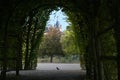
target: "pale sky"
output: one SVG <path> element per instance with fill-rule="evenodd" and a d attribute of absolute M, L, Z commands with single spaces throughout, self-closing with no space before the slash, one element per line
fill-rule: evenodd
<path fill-rule="evenodd" d="M 56 22 L 58 18 L 58 20 L 59 22 L 62 27 L 62 31 L 66 30 L 66 27 L 70 24 L 66 21 L 67 19 L 67 17 L 65 13 L 60 10 L 58 11 L 52 11 L 50 17 L 50 18 L 47 23 L 47 25 L 52 25 L 53 26 Z"/>

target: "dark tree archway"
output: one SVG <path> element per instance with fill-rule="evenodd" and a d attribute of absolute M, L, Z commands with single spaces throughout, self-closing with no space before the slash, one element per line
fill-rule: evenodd
<path fill-rule="evenodd" d="M 17 74 L 19 74 L 19 70 L 23 68 L 22 67 L 23 63 L 22 63 L 24 56 L 25 58 L 25 69 L 33 69 L 37 66 L 36 65 L 37 52 L 42 35 L 43 31 L 44 31 L 46 22 L 48 19 L 49 13 L 53 10 L 57 9 L 59 7 L 63 8 L 63 12 L 64 10 L 70 18 L 71 22 L 75 25 L 74 30 L 76 34 L 76 39 L 79 46 L 80 44 L 79 40 L 81 37 L 81 33 L 85 43 L 84 48 L 86 51 L 85 57 L 87 74 L 88 79 L 93 80 L 112 80 L 112 78 L 110 79 L 108 75 L 112 73 L 107 73 L 105 68 L 103 66 L 103 62 L 108 60 L 112 60 L 116 62 L 117 66 L 118 67 L 113 67 L 118 70 L 115 74 L 115 78 L 114 79 L 120 80 L 120 59 L 119 61 L 120 55 L 120 22 L 119 24 L 120 16 L 120 8 L 119 10 L 120 5 L 120 1 L 118 0 L 113 0 L 115 1 L 109 0 L 74 0 L 76 1 L 70 0 L 40 0 L 1 0 L 0 3 L 0 33 L 1 31 L 0 38 L 0 63 L 2 72 L 1 73 L 2 77 L 5 79 L 6 75 L 6 71 L 10 69 L 16 69 Z M 115 34 L 114 33 L 117 49 L 117 55 L 115 56 L 101 56 L 101 36 L 102 36 L 107 32 L 111 30 L 114 30 Z M 14 62 L 17 64 L 12 64 Z"/>

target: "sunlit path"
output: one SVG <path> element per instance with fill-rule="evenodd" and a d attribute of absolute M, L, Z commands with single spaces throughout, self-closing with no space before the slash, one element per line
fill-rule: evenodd
<path fill-rule="evenodd" d="M 57 67 L 61 70 L 80 70 L 81 68 L 80 69 L 80 64 L 74 63 L 75 64 L 71 64 L 67 63 L 69 64 L 63 63 L 38 63 L 38 65 L 36 69 L 39 70 L 57 70 L 56 67 Z"/>

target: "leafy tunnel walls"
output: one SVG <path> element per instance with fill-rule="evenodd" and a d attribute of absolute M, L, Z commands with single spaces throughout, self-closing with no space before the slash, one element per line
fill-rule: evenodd
<path fill-rule="evenodd" d="M 34 69 L 36 66 L 37 61 L 36 60 L 37 54 L 34 53 L 36 53 L 39 46 L 40 45 L 38 45 L 41 39 L 42 34 L 45 28 L 46 22 L 49 18 L 49 16 L 50 12 L 58 8 L 58 7 L 63 8 L 63 11 L 69 16 L 69 20 L 73 23 L 73 30 L 75 31 L 76 35 L 76 43 L 77 41 L 79 48 L 82 45 L 83 50 L 85 58 L 86 72 L 86 77 L 90 80 L 120 80 L 120 59 L 119 61 L 120 55 L 120 22 L 119 24 L 120 16 L 120 8 L 119 10 L 120 5 L 120 1 L 118 0 L 74 0 L 76 1 L 70 0 L 28 0 L 1 0 L 0 3 L 0 11 L 1 9 L 0 16 L 0 33 L 0 63 L 2 72 L 1 73 L 2 77 L 5 78 L 6 76 L 6 71 L 10 69 L 15 69 L 17 74 L 19 74 L 19 70 L 22 69 L 22 65 L 25 64 L 24 69 Z M 106 42 L 108 41 L 111 36 L 112 38 L 112 42 L 110 46 L 114 45 L 113 53 L 116 53 L 109 56 L 107 56 L 105 52 L 102 50 L 104 46 L 103 44 L 110 44 Z M 108 73 L 108 67 L 104 66 L 107 65 L 112 65 L 113 62 L 116 65 L 109 67 L 110 70 L 111 68 L 111 72 Z M 81 37 L 83 40 L 84 44 L 81 44 Z M 24 59 L 25 63 L 21 63 Z M 107 37 L 106 41 L 104 39 Z M 13 66 L 13 63 L 17 63 L 15 64 Z M 110 73 L 113 72 L 115 73 Z"/>

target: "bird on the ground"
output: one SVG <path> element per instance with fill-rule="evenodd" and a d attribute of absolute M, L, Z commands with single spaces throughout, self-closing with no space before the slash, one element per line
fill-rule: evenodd
<path fill-rule="evenodd" d="M 56 68 L 57 70 L 61 70 L 57 67 Z"/>

